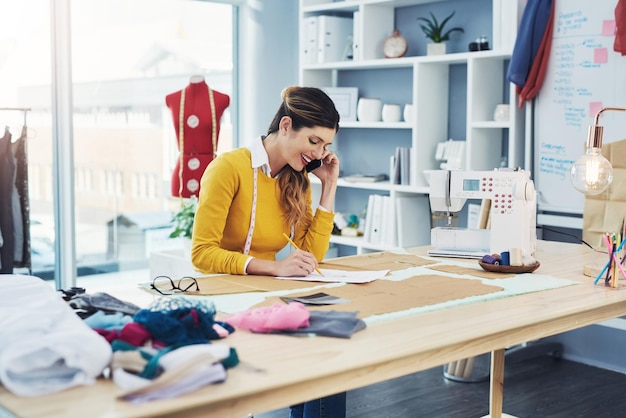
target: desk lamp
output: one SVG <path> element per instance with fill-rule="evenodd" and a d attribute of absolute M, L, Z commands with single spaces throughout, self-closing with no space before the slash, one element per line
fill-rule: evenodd
<path fill-rule="evenodd" d="M 613 180 L 613 170 L 610 162 L 601 154 L 603 127 L 598 124 L 600 115 L 606 111 L 621 111 L 626 112 L 626 108 L 612 107 L 606 107 L 599 110 L 595 117 L 594 124 L 589 126 L 588 135 L 585 154 L 578 158 L 574 163 L 571 169 L 570 176 L 573 186 L 580 192 L 586 195 L 596 195 L 601 193 L 607 189 Z"/>

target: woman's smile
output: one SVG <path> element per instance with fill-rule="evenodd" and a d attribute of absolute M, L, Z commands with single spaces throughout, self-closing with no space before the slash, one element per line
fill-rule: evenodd
<path fill-rule="evenodd" d="M 301 154 L 301 159 L 304 166 L 305 166 L 312 161 L 312 158 L 310 158 L 306 155 L 305 154 Z"/>

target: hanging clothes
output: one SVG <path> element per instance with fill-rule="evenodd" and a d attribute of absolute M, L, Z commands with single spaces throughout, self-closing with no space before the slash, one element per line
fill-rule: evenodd
<path fill-rule="evenodd" d="M 516 86 L 517 92 L 520 96 L 518 106 L 522 107 L 525 101 L 531 99 L 539 92 L 545 76 L 551 45 L 554 15 L 555 0 L 528 0 L 521 19 L 514 48 L 507 73 L 507 79 Z"/>
<path fill-rule="evenodd" d="M 28 179 L 27 154 L 27 128 L 25 124 L 21 129 L 21 134 L 18 140 L 12 143 L 12 151 L 15 163 L 14 198 L 13 205 L 14 209 L 13 213 L 15 229 L 14 233 L 15 239 L 15 246 L 14 267 L 31 267 L 30 234 L 30 213 L 29 202 Z"/>
<path fill-rule="evenodd" d="M 615 30 L 614 51 L 619 53 L 623 56 L 626 55 L 626 0 L 618 0 L 615 10 L 615 22 L 616 26 Z"/>
<path fill-rule="evenodd" d="M 552 42 L 553 36 L 554 17 L 555 11 L 555 1 L 552 1 L 552 5 L 550 14 L 544 34 L 526 81 L 523 87 L 517 87 L 516 89 L 519 96 L 519 107 L 521 108 L 526 100 L 530 100 L 538 94 L 544 81 L 547 70 Z"/>
<path fill-rule="evenodd" d="M 8 127 L 6 126 L 4 135 L 0 140 L 0 233 L 2 234 L 3 242 L 2 247 L 0 247 L 0 274 L 9 274 L 13 273 L 14 260 L 15 250 L 13 210 L 12 200 L 14 183 L 15 169 L 15 161 L 11 149 L 11 134 Z"/>

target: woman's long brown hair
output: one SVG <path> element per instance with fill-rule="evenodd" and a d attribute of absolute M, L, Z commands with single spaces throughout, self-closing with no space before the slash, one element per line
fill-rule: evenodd
<path fill-rule="evenodd" d="M 285 116 L 289 116 L 292 121 L 292 129 L 297 131 L 305 127 L 310 128 L 319 126 L 334 129 L 336 133 L 339 128 L 339 115 L 332 100 L 325 92 L 318 88 L 290 86 L 284 89 L 281 94 L 282 101 L 269 127 L 267 134 L 279 131 L 280 120 Z M 309 185 L 308 179 L 304 172 L 299 172 L 287 165 L 281 171 L 278 181 L 281 197 L 281 204 L 286 213 L 286 220 L 288 224 L 296 227 L 309 228 L 309 221 L 306 216 L 307 208 L 307 203 L 304 197 Z"/>

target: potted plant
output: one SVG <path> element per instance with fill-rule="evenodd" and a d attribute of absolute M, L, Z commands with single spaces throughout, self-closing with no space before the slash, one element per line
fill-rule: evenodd
<path fill-rule="evenodd" d="M 445 28 L 450 19 L 454 16 L 455 12 L 454 11 L 440 22 L 437 19 L 431 11 L 430 14 L 430 18 L 418 17 L 417 20 L 423 22 L 420 26 L 424 32 L 427 38 L 433 41 L 427 45 L 427 55 L 438 55 L 445 54 L 446 50 L 444 42 L 448 40 L 453 32 L 459 32 L 464 33 L 464 29 L 460 27 L 454 27 L 446 30 Z"/>
<path fill-rule="evenodd" d="M 173 216 L 171 220 L 173 225 L 174 229 L 169 236 L 171 238 L 179 238 L 182 240 L 184 249 L 186 251 L 186 255 L 190 255 L 191 244 L 191 240 L 195 215 L 198 201 L 196 196 L 192 196 L 188 199 L 181 199 L 181 207 Z"/>

